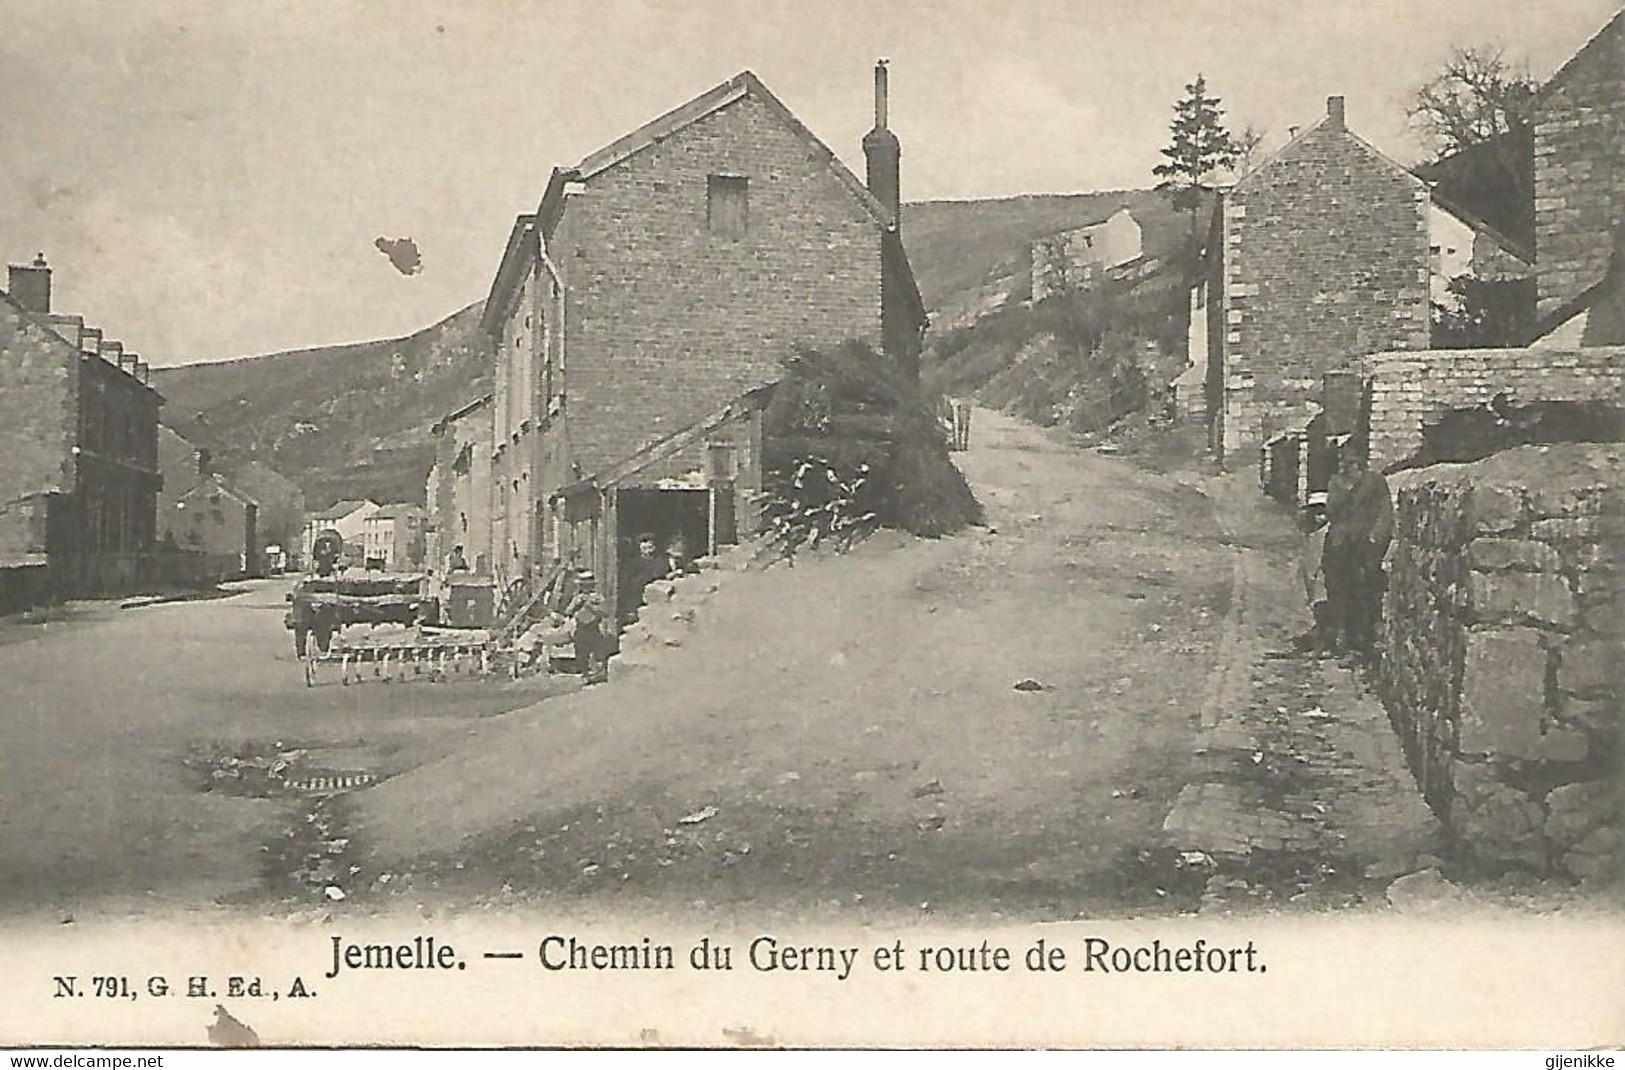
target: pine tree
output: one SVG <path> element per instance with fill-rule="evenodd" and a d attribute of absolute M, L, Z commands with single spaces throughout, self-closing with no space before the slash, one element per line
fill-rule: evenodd
<path fill-rule="evenodd" d="M 1185 96 L 1175 104 L 1171 143 L 1160 151 L 1168 160 L 1152 169 L 1159 180 L 1155 188 L 1169 197 L 1174 209 L 1191 213 L 1193 251 L 1197 241 L 1199 224 L 1198 215 L 1206 193 L 1210 192 L 1216 174 L 1234 167 L 1242 151 L 1225 127 L 1220 99 L 1208 94 L 1204 76 L 1199 73 L 1194 82 L 1185 87 Z"/>

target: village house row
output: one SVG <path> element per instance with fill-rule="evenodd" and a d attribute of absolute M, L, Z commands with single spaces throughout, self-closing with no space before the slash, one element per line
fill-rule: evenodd
<path fill-rule="evenodd" d="M 11 612 L 63 597 L 116 595 L 168 586 L 192 586 L 259 572 L 266 544 L 296 538 L 304 515 L 303 491 L 290 480 L 256 460 L 236 467 L 229 474 L 213 463 L 209 453 L 160 423 L 162 397 L 152 383 L 148 363 L 81 317 L 52 308 L 52 270 L 42 255 L 30 263 L 10 266 L 6 291 L 0 291 L 0 449 L 7 461 L 0 473 L 0 612 Z"/>
<path fill-rule="evenodd" d="M 551 176 L 536 212 L 517 217 L 483 310 L 482 326 L 492 345 L 495 388 L 435 424 L 436 459 L 428 484 L 430 562 L 458 561 L 499 591 L 567 564 L 594 571 L 613 603 L 624 560 L 642 534 L 705 554 L 749 535 L 762 482 L 761 401 L 798 347 L 823 348 L 860 340 L 915 379 L 927 318 L 900 235 L 900 143 L 888 124 L 888 71 L 883 62 L 875 70 L 875 126 L 863 140 L 868 183 L 861 182 L 750 71 L 738 75 Z"/>

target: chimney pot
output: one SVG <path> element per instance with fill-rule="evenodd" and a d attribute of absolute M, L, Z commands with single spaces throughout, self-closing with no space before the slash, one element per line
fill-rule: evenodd
<path fill-rule="evenodd" d="M 876 62 L 875 73 L 875 129 L 880 130 L 888 130 L 888 60 L 881 59 Z"/>
<path fill-rule="evenodd" d="M 1346 114 L 1345 97 L 1340 95 L 1329 96 L 1327 102 L 1327 114 L 1335 128 L 1344 129 L 1346 125 Z"/>

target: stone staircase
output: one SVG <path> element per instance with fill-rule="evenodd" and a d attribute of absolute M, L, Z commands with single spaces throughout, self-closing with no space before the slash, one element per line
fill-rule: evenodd
<path fill-rule="evenodd" d="M 619 652 L 611 659 L 611 667 L 627 665 L 655 666 L 684 644 L 697 627 L 703 626 L 706 603 L 726 588 L 737 574 L 753 567 L 761 567 L 762 547 L 751 542 L 726 548 L 717 555 L 699 558 L 694 562 L 697 572 L 674 579 L 653 581 L 645 589 L 645 604 L 639 609 L 636 621 L 621 631 Z"/>

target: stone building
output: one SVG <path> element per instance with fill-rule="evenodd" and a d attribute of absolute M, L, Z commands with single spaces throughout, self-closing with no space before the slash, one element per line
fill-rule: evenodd
<path fill-rule="evenodd" d="M 158 470 L 157 426 L 162 397 L 150 386 L 147 364 L 80 318 L 51 311 L 51 270 L 42 257 L 30 264 L 11 266 L 7 292 L 0 293 L 0 455 L 6 459 L 0 467 L 0 603 L 10 609 L 52 597 L 124 593 L 152 580 L 155 566 L 156 504 L 161 478 Z"/>
<path fill-rule="evenodd" d="M 1536 188 L 1535 217 L 1540 314 L 1547 317 L 1600 282 L 1608 269 L 1613 244 L 1625 220 L 1625 12 L 1621 11 L 1543 85 L 1536 99 L 1534 144 Z"/>
<path fill-rule="evenodd" d="M 1143 254 L 1143 236 L 1141 226 L 1127 207 L 1122 207 L 1104 221 L 1046 236 L 1031 245 L 1031 300 L 1036 303 L 1051 296 L 1094 288 L 1105 278 L 1110 270 L 1140 258 Z"/>
<path fill-rule="evenodd" d="M 443 417 L 432 426 L 436 457 L 427 484 L 426 565 L 444 573 L 455 552 L 475 576 L 491 575 L 492 428 L 492 395 L 486 395 Z"/>
<path fill-rule="evenodd" d="M 483 327 L 495 344 L 490 552 L 496 581 L 504 585 L 571 558 L 602 571 L 611 587 L 621 545 L 637 532 L 608 518 L 568 521 L 562 491 L 685 429 L 782 375 L 782 361 L 800 347 L 832 347 L 855 338 L 882 352 L 906 374 L 915 376 L 926 317 L 899 233 L 901 147 L 887 120 L 887 70 L 876 67 L 876 126 L 864 140 L 869 185 L 860 182 L 751 72 L 744 72 L 553 175 L 536 212 L 518 217 L 485 305 Z M 611 510 L 638 498 L 639 527 L 665 539 L 683 532 L 697 553 L 719 542 L 710 485 L 730 486 L 744 457 L 736 445 L 699 441 L 622 483 Z"/>
<path fill-rule="evenodd" d="M 1425 349 L 1431 344 L 1435 305 L 1450 303 L 1449 282 L 1464 275 L 1496 282 L 1529 277 L 1529 252 L 1489 224 L 1432 191 L 1427 183 L 1353 133 L 1346 124 L 1344 97 L 1330 97 L 1325 118 L 1302 133 L 1219 196 L 1208 241 L 1208 279 L 1200 300 L 1205 307 L 1206 407 L 1211 448 L 1223 455 L 1249 450 L 1310 419 L 1323 376 L 1372 351 Z"/>
<path fill-rule="evenodd" d="M 254 499 L 228 485 L 222 474 L 210 472 L 174 497 L 172 510 L 163 518 L 163 526 L 179 549 L 202 556 L 205 566 L 193 575 L 213 580 L 260 574 L 261 568 L 261 543 L 257 527 L 259 505 Z"/>

